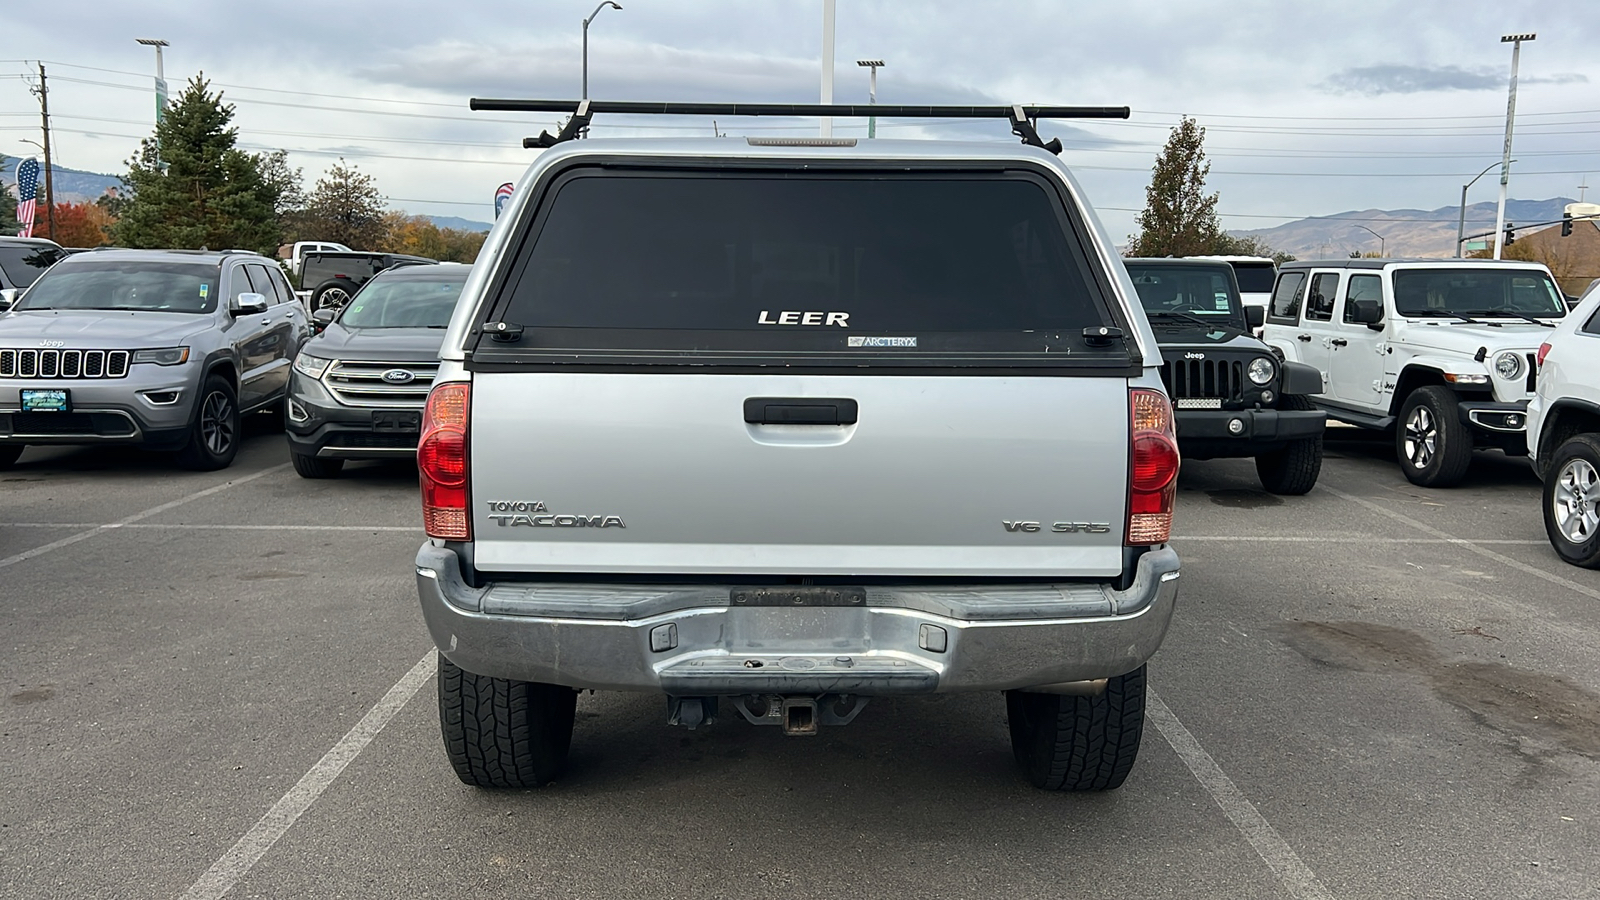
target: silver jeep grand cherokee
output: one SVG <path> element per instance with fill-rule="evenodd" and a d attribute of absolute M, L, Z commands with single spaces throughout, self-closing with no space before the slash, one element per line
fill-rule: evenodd
<path fill-rule="evenodd" d="M 26 445 L 139 444 L 151 449 L 177 451 L 179 464 L 198 469 L 218 469 L 230 465 L 238 449 L 241 414 L 283 403 L 292 358 L 310 331 L 305 313 L 276 264 L 259 255 L 242 251 L 100 250 L 68 256 L 41 275 L 0 319 L 0 468 L 14 464 Z"/>
<path fill-rule="evenodd" d="M 1143 727 L 1146 661 L 1158 650 L 1174 608 L 1180 560 L 1167 544 L 1179 463 L 1158 348 L 1115 249 L 1065 165 L 1038 146 L 924 141 L 781 139 L 547 141 L 488 240 L 447 329 L 418 447 L 427 540 L 415 559 L 422 609 L 441 656 L 438 687 L 444 745 L 458 777 L 474 786 L 527 787 L 551 780 L 567 758 L 578 689 L 655 692 L 667 696 L 668 723 L 692 727 L 738 717 L 800 736 L 852 720 L 869 698 L 947 692 L 1004 692 L 1016 759 L 1031 782 L 1046 789 L 1097 790 L 1119 787 L 1134 763 Z"/>

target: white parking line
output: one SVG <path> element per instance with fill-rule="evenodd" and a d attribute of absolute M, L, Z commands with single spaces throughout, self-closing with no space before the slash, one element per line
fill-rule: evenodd
<path fill-rule="evenodd" d="M 315 525 L 299 524 L 188 524 L 166 523 L 140 523 L 115 526 L 130 529 L 219 530 L 264 531 L 306 531 L 401 532 L 413 532 L 422 534 L 422 526 Z M 90 523 L 0 523 L 0 528 L 96 528 L 115 527 Z"/>
<path fill-rule="evenodd" d="M 1471 540 L 1460 538 L 1365 499 L 1322 484 L 1318 486 L 1343 500 L 1355 503 L 1369 510 L 1429 535 L 1445 543 L 1456 545 L 1509 567 L 1547 582 L 1567 588 L 1592 599 L 1600 600 L 1600 591 L 1563 577 L 1500 554 L 1481 545 L 1491 542 Z"/>
<path fill-rule="evenodd" d="M 83 541 L 107 531 L 126 527 L 177 507 L 288 468 L 290 463 L 283 463 L 185 496 L 148 509 L 111 523 L 96 526 L 50 543 L 1 559 L 0 568 L 4 568 Z"/>
<path fill-rule="evenodd" d="M 1218 765 L 1152 689 L 1147 688 L 1147 713 L 1159 732 L 1218 805 L 1224 814 L 1281 882 L 1289 895 L 1300 900 L 1332 900 L 1332 896 L 1312 871 Z"/>
<path fill-rule="evenodd" d="M 1375 538 L 1368 536 L 1260 536 L 1238 535 L 1180 535 L 1173 536 L 1172 543 L 1179 544 L 1189 541 L 1260 543 L 1362 544 L 1372 544 Z M 1387 544 L 1449 544 L 1462 543 L 1466 539 L 1448 538 L 1399 538 L 1383 537 L 1380 542 Z M 1502 545 L 1535 546 L 1544 545 L 1546 541 L 1522 539 L 1473 539 L 1471 543 L 1486 545 Z"/>
<path fill-rule="evenodd" d="M 356 757 L 436 673 L 436 653 L 430 649 L 330 750 L 182 895 L 182 900 L 218 900 L 227 894 L 299 819 Z"/>

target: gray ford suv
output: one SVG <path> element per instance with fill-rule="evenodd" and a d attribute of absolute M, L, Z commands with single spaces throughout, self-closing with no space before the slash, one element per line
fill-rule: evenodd
<path fill-rule="evenodd" d="M 124 443 L 177 452 L 179 463 L 195 469 L 228 467 L 237 452 L 241 414 L 282 403 L 293 356 L 309 333 L 307 318 L 278 267 L 265 257 L 245 252 L 102 250 L 68 256 L 42 275 L 0 319 L 0 465 L 11 466 L 26 445 Z"/>
<path fill-rule="evenodd" d="M 388 269 L 369 280 L 344 307 L 316 310 L 314 318 L 328 323 L 325 330 L 304 345 L 294 363 L 288 402 L 286 430 L 294 468 L 304 478 L 328 478 L 339 474 L 346 459 L 415 458 L 423 407 L 437 367 L 440 342 L 471 268 L 459 265 L 419 265 Z"/>
<path fill-rule="evenodd" d="M 1067 167 L 1040 142 L 1028 119 L 1050 109 L 873 107 L 881 115 L 1006 115 L 1029 145 L 848 139 L 558 140 L 533 163 L 489 236 L 445 334 L 418 451 L 426 541 L 415 559 L 423 614 L 441 655 L 438 684 L 444 748 L 460 779 L 479 786 L 535 786 L 555 776 L 569 751 L 578 689 L 664 694 L 670 723 L 694 728 L 723 717 L 805 735 L 852 720 L 871 697 L 1003 691 L 1016 761 L 1037 787 L 1097 791 L 1120 786 L 1134 764 L 1144 723 L 1145 665 L 1162 641 L 1175 605 L 1180 560 L 1168 544 L 1179 459 L 1157 343 L 1116 251 Z M 590 111 L 632 111 L 646 104 L 493 101 L 514 109 L 576 111 L 563 136 Z M 815 107 L 759 106 L 818 115 Z"/>

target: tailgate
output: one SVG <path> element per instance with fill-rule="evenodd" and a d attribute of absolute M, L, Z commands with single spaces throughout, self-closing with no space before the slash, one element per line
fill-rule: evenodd
<path fill-rule="evenodd" d="M 1120 574 L 1127 490 L 1129 400 L 1125 378 L 996 376 L 659 374 L 581 372 L 477 372 L 473 385 L 470 474 L 476 567 L 485 571 L 677 574 L 1090 577 Z M 855 424 L 759 424 L 745 421 L 750 398 L 854 400 Z"/>

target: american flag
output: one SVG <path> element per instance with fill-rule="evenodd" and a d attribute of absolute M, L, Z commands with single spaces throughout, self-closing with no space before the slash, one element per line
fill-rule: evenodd
<path fill-rule="evenodd" d="M 16 172 L 17 176 L 18 202 L 16 214 L 20 227 L 18 237 L 31 237 L 32 233 L 36 207 L 36 195 L 40 164 L 35 159 L 26 159 L 19 163 Z"/>

